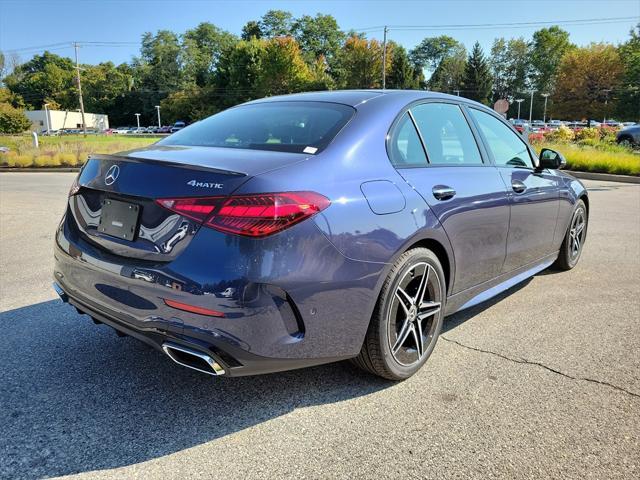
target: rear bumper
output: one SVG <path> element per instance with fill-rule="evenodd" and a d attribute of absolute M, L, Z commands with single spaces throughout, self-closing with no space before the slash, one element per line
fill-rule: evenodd
<path fill-rule="evenodd" d="M 164 343 L 170 342 L 208 354 L 218 361 L 228 376 L 259 374 L 298 368 L 341 360 L 358 355 L 375 303 L 378 280 L 384 265 L 350 260 L 340 254 L 312 222 L 307 222 L 267 239 L 257 240 L 231 237 L 209 229 L 199 231 L 184 252 L 172 262 L 156 264 L 109 255 L 74 234 L 64 218 L 56 234 L 54 279 L 55 287 L 62 299 L 97 320 L 161 350 Z M 222 312 L 224 317 L 219 318 L 177 310 L 166 305 L 165 299 Z"/>
<path fill-rule="evenodd" d="M 351 356 L 342 356 L 331 358 L 305 359 L 277 359 L 258 356 L 216 340 L 204 342 L 168 331 L 161 328 L 150 327 L 145 329 L 141 329 L 133 326 L 125 319 L 116 317 L 112 312 L 106 313 L 90 306 L 81 300 L 68 295 L 58 283 L 54 282 L 53 286 L 63 302 L 67 303 L 75 307 L 79 313 L 88 315 L 95 320 L 111 327 L 125 335 L 129 336 L 145 343 L 159 351 L 165 353 L 167 345 L 181 346 L 192 351 L 196 351 L 211 357 L 222 369 L 221 376 L 243 376 L 270 373 L 307 367 L 347 359 Z"/>

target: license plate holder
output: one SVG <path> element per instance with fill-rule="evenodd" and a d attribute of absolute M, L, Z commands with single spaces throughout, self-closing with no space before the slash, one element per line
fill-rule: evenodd
<path fill-rule="evenodd" d="M 134 241 L 137 231 L 140 210 L 140 206 L 133 203 L 125 202 L 109 198 L 105 198 L 103 202 L 100 219 L 98 227 L 98 231 L 103 234 L 126 240 Z"/>

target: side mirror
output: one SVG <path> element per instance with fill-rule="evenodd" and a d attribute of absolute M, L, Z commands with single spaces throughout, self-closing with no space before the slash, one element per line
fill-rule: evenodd
<path fill-rule="evenodd" d="M 560 153 L 556 151 L 551 149 L 543 148 L 540 153 L 539 158 L 539 169 L 560 169 L 566 165 L 566 160 L 564 156 Z"/>

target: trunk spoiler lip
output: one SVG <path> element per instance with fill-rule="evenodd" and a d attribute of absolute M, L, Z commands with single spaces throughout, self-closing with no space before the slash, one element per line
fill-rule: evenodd
<path fill-rule="evenodd" d="M 250 176 L 244 172 L 239 172 L 201 165 L 169 161 L 165 160 L 153 159 L 128 156 L 128 152 L 123 152 L 119 154 L 93 154 L 89 155 L 87 162 L 93 159 L 100 161 L 100 160 L 115 161 L 131 163 L 138 163 L 153 164 L 162 166 L 207 172 L 212 173 L 216 173 L 240 177 Z"/>

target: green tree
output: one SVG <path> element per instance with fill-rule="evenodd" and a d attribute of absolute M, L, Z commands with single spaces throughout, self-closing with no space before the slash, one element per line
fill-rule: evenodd
<path fill-rule="evenodd" d="M 357 35 L 353 35 L 347 39 L 340 53 L 337 64 L 337 71 L 338 83 L 341 88 L 380 88 L 382 76 L 382 51 L 380 43 L 374 39 L 369 41 Z M 387 72 L 391 65 L 391 58 L 387 55 Z"/>
<path fill-rule="evenodd" d="M 436 69 L 428 80 L 427 85 L 430 90 L 449 93 L 456 93 L 464 88 L 465 71 L 467 60 L 466 50 L 460 50 L 453 55 L 445 58 L 439 63 Z"/>
<path fill-rule="evenodd" d="M 27 108 L 39 109 L 49 100 L 53 100 L 65 109 L 77 109 L 77 91 L 75 83 L 75 70 L 73 62 L 69 59 L 45 51 L 42 55 L 36 55 L 29 61 L 16 67 L 13 72 L 4 79 L 4 83 L 11 92 L 21 96 L 24 100 Z"/>
<path fill-rule="evenodd" d="M 630 33 L 630 39 L 618 47 L 618 52 L 623 65 L 623 73 L 619 91 L 614 93 L 617 98 L 617 113 L 622 119 L 640 121 L 640 22 Z"/>
<path fill-rule="evenodd" d="M 277 37 L 267 40 L 262 63 L 263 67 L 258 83 L 258 96 L 265 96 L 303 91 L 312 79 L 311 73 L 301 54 L 300 48 L 297 42 L 292 37 Z"/>
<path fill-rule="evenodd" d="M 223 108 L 257 98 L 257 86 L 263 74 L 263 61 L 265 57 L 266 41 L 254 38 L 239 41 L 233 48 L 223 54 L 216 73 L 215 90 L 219 105 Z"/>
<path fill-rule="evenodd" d="M 454 55 L 464 48 L 461 43 L 449 36 L 445 35 L 436 37 L 428 37 L 423 39 L 415 48 L 410 51 L 410 57 L 412 62 L 417 66 L 421 68 L 426 68 L 434 72 L 440 63 L 446 58 Z"/>
<path fill-rule="evenodd" d="M 586 47 L 573 49 L 567 52 L 559 65 L 552 111 L 554 117 L 566 117 L 582 119 L 609 117 L 612 110 L 610 100 L 612 92 L 616 92 L 619 87 L 623 72 L 623 64 L 617 49 L 613 45 L 600 43 Z"/>
<path fill-rule="evenodd" d="M 476 42 L 468 58 L 465 69 L 464 82 L 464 96 L 477 101 L 489 105 L 490 99 L 492 88 L 492 77 L 489 67 L 479 43 L 480 42 Z"/>
<path fill-rule="evenodd" d="M 20 109 L 25 109 L 24 99 L 19 95 L 4 87 L 0 87 L 0 103 L 7 103 L 15 108 Z"/>
<path fill-rule="evenodd" d="M 539 92 L 553 93 L 555 84 L 556 77 L 561 60 L 568 51 L 576 47 L 569 41 L 569 33 L 557 26 L 553 26 L 549 28 L 544 28 L 534 32 L 530 46 L 530 53 L 529 58 L 531 69 L 533 88 Z"/>
<path fill-rule="evenodd" d="M 116 114 L 113 110 L 117 98 L 130 91 L 132 85 L 133 79 L 127 64 L 116 67 L 112 62 L 106 62 L 95 65 L 87 65 L 83 66 L 82 76 L 83 98 L 86 111 L 97 113 L 106 113 L 110 115 Z"/>
<path fill-rule="evenodd" d="M 312 91 L 330 90 L 335 88 L 335 81 L 328 68 L 328 64 L 324 56 L 320 55 L 313 64 L 309 67 L 311 78 L 307 85 L 306 89 Z"/>
<path fill-rule="evenodd" d="M 15 108 L 9 102 L 0 102 L 0 133 L 7 134 L 17 134 L 26 131 L 31 125 L 31 123 L 25 115 L 23 110 Z"/>
<path fill-rule="evenodd" d="M 270 10 L 260 19 L 260 29 L 264 38 L 273 38 L 281 36 L 292 36 L 293 32 L 293 17 L 291 13 L 283 10 Z"/>
<path fill-rule="evenodd" d="M 502 98 L 507 99 L 513 98 L 516 94 L 530 90 L 530 79 L 531 73 L 529 59 L 529 45 L 523 38 L 511 39 L 507 41 L 503 38 L 498 38 L 493 42 L 489 63 L 493 74 L 494 84 L 494 99 Z"/>
<path fill-rule="evenodd" d="M 241 35 L 241 39 L 247 41 L 253 39 L 251 38 L 259 39 L 263 37 L 263 34 L 259 22 L 252 20 L 244 25 L 242 29 Z"/>
<path fill-rule="evenodd" d="M 182 63 L 184 83 L 192 83 L 201 87 L 206 85 L 212 81 L 212 75 L 216 68 L 223 51 L 232 47 L 238 39 L 230 33 L 219 28 L 212 24 L 207 22 L 203 22 L 193 29 L 187 30 L 182 37 Z"/>
<path fill-rule="evenodd" d="M 390 42 L 387 48 L 387 54 L 391 56 L 391 67 L 387 74 L 386 83 L 387 88 L 402 89 L 411 89 L 418 88 L 418 83 L 413 66 L 410 61 L 406 50 L 400 45 Z"/>
<path fill-rule="evenodd" d="M 292 27 L 294 35 L 306 59 L 310 63 L 314 63 L 317 58 L 323 55 L 329 64 L 336 56 L 345 38 L 345 34 L 339 27 L 335 18 L 330 15 L 317 14 L 315 17 L 305 15 L 294 21 Z"/>

